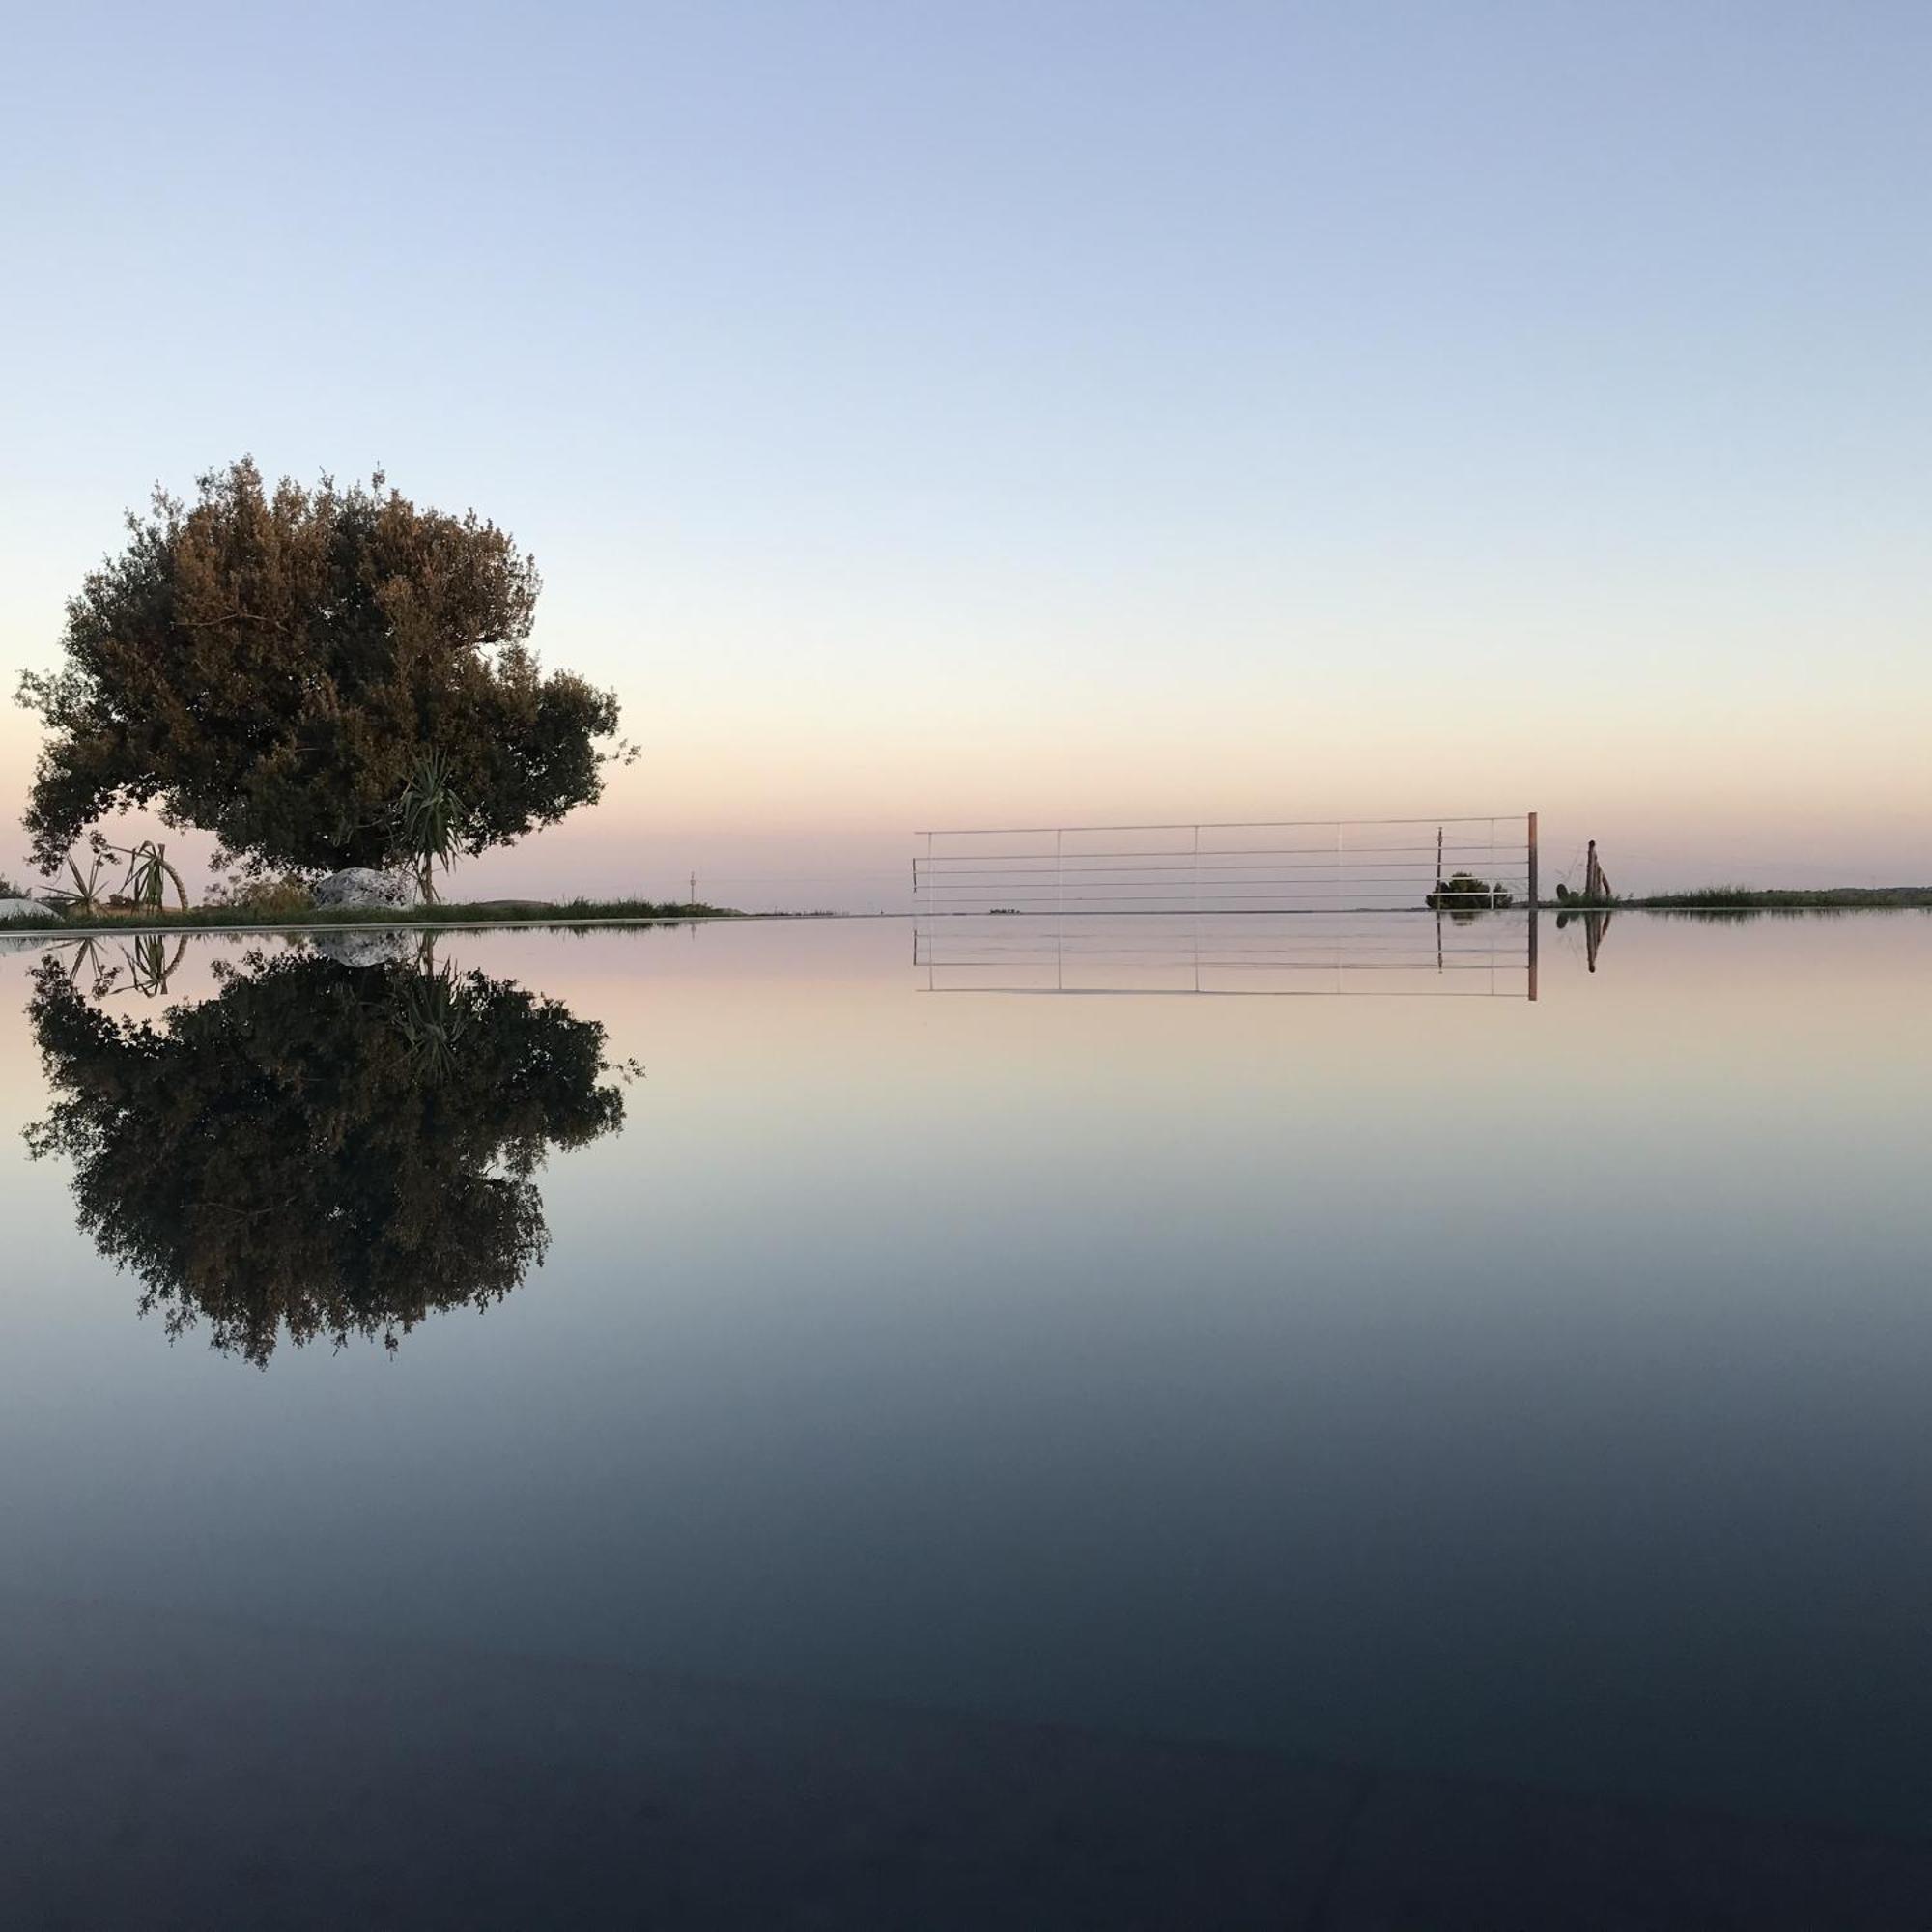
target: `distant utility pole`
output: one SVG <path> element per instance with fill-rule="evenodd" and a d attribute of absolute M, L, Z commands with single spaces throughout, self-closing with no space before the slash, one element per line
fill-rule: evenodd
<path fill-rule="evenodd" d="M 696 895 L 696 873 L 694 868 L 689 877 L 687 905 L 695 905 L 697 901 Z"/>

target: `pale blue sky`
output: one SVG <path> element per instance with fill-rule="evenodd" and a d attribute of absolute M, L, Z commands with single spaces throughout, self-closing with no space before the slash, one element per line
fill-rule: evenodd
<path fill-rule="evenodd" d="M 412 495 L 495 515 L 537 553 L 548 582 L 538 639 L 548 656 L 619 687 L 647 753 L 603 810 L 490 867 L 489 879 L 660 885 L 695 863 L 718 876 L 796 875 L 803 896 L 864 902 L 916 823 L 1542 808 L 1559 841 L 1592 831 L 1645 877 L 1932 877 L 1927 507 L 1932 485 L 1932 9 L 1920 4 L 1072 4 L 707 5 L 625 7 L 49 7 L 13 12 L 0 96 L 5 367 L 0 674 L 50 656 L 64 594 L 116 535 L 120 507 L 246 449 L 272 471 L 387 469 Z M 33 737 L 20 713 L 0 722 L 0 775 L 18 797 Z M 1484 727 L 1444 740 L 1445 706 Z"/>

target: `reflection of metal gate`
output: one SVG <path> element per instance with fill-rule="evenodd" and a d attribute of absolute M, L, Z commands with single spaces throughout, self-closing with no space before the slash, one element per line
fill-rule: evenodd
<path fill-rule="evenodd" d="M 1531 917 L 1513 909 L 1476 913 L 1321 914 L 1158 916 L 1104 914 L 1090 918 L 966 915 L 914 923 L 914 959 L 923 990 L 1080 993 L 1320 994 L 1536 997 Z"/>
<path fill-rule="evenodd" d="M 921 832 L 914 865 L 915 955 L 928 990 L 1482 994 L 1536 998 L 1536 818 L 1517 817 Z"/>
<path fill-rule="evenodd" d="M 1533 904 L 1537 889 L 1536 814 L 1491 817 L 942 831 L 916 834 L 914 908 L 923 915 L 1040 915 L 1395 911 L 1440 903 L 1453 911 Z"/>

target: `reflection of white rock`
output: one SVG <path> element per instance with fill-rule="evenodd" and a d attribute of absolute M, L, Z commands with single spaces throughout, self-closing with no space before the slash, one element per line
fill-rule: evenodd
<path fill-rule="evenodd" d="M 417 941 L 412 933 L 402 931 L 348 932 L 316 937 L 313 942 L 317 953 L 349 967 L 364 967 L 405 962 L 414 957 Z"/>
<path fill-rule="evenodd" d="M 33 919 L 43 919 L 51 916 L 53 909 L 29 898 L 0 897 L 0 922 Z"/>
<path fill-rule="evenodd" d="M 54 932 L 0 937 L 0 955 L 30 951 L 61 939 L 64 935 Z"/>
<path fill-rule="evenodd" d="M 419 904 L 418 881 L 410 873 L 352 867 L 331 874 L 313 887 L 313 899 L 317 907 L 390 910 L 407 910 Z"/>

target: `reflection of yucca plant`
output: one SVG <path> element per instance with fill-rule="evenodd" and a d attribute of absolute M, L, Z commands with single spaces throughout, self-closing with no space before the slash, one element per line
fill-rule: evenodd
<path fill-rule="evenodd" d="M 71 954 L 64 949 L 49 955 L 53 963 L 71 985 L 89 984 L 95 998 L 103 999 L 127 990 L 150 999 L 167 995 L 172 975 L 179 968 L 189 941 L 185 933 L 170 940 L 164 933 L 138 933 L 120 947 L 122 965 L 109 965 L 102 942 L 90 935 L 72 942 Z"/>
<path fill-rule="evenodd" d="M 186 935 L 177 937 L 171 951 L 164 935 L 156 931 L 135 936 L 128 952 L 130 988 L 149 998 L 167 995 L 171 976 L 184 957 L 187 944 Z"/>
<path fill-rule="evenodd" d="M 447 761 L 435 750 L 419 755 L 397 806 L 403 843 L 417 872 L 425 903 L 436 901 L 432 869 L 440 863 L 446 872 L 452 867 L 459 844 L 459 827 L 466 809 L 451 784 Z"/>
<path fill-rule="evenodd" d="M 84 972 L 97 996 L 103 996 L 113 986 L 114 971 L 105 965 L 96 940 L 90 936 L 74 942 L 71 956 L 63 951 L 50 955 L 57 966 L 64 971 L 70 983 L 79 986 Z"/>
<path fill-rule="evenodd" d="M 403 984 L 394 1009 L 394 1022 L 419 1069 L 428 1077 L 440 1078 L 452 1068 L 457 1042 L 467 1027 L 468 1014 L 452 966 L 446 965 L 415 973 Z"/>

